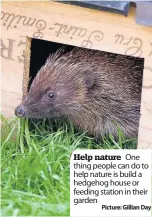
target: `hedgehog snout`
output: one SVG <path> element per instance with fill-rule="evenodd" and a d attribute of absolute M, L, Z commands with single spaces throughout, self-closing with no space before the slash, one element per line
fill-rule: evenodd
<path fill-rule="evenodd" d="M 15 115 L 19 117 L 25 117 L 25 110 L 23 106 L 21 105 L 19 106 L 17 106 L 15 110 Z"/>

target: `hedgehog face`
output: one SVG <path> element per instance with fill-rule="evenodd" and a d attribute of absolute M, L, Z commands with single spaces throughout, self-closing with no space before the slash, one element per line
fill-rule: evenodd
<path fill-rule="evenodd" d="M 63 58 L 55 61 L 50 60 L 50 59 L 46 61 L 45 65 L 42 67 L 33 81 L 27 96 L 21 104 L 16 108 L 15 113 L 17 116 L 22 117 L 40 118 L 49 117 L 71 116 L 77 113 L 81 112 L 81 108 L 87 96 L 88 92 L 91 88 L 93 84 L 94 80 L 94 75 L 92 71 L 86 67 L 83 67 L 83 70 L 80 70 L 79 63 L 71 65 L 63 62 Z"/>

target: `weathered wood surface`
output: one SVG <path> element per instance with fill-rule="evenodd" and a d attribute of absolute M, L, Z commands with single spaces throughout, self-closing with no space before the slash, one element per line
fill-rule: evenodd
<path fill-rule="evenodd" d="M 23 51 L 25 50 L 26 36 L 58 42 L 78 46 L 123 54 L 126 54 L 145 58 L 145 64 L 143 84 L 141 110 L 141 116 L 139 133 L 138 148 L 152 148 L 152 28 L 138 25 L 135 23 L 134 14 L 134 8 L 130 12 L 129 17 L 122 17 L 124 16 L 89 9 L 52 2 L 28 2 L 2 2 L 1 25 L 2 27 L 1 42 L 2 74 L 2 83 L 1 87 L 2 93 L 2 113 L 7 116 L 10 117 L 14 115 L 14 108 L 22 101 L 22 90 L 24 63 Z"/>

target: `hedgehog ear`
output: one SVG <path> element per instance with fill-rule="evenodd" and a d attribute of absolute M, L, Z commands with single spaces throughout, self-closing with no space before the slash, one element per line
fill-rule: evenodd
<path fill-rule="evenodd" d="M 83 74 L 85 82 L 87 88 L 89 89 L 93 86 L 94 80 L 94 74 L 92 70 L 88 69 L 87 69 L 83 71 Z"/>

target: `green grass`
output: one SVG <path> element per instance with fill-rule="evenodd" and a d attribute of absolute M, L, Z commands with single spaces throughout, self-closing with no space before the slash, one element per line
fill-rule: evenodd
<path fill-rule="evenodd" d="M 119 141 L 116 143 L 110 135 L 109 139 L 105 139 L 100 143 L 96 144 L 95 140 L 86 136 L 85 134 L 74 129 L 72 124 L 61 121 L 38 121 L 34 123 L 28 123 L 28 120 L 21 120 L 17 118 L 9 120 L 2 117 L 1 142 L 1 188 L 2 200 L 1 204 L 2 216 L 52 216 L 69 216 L 70 196 L 70 186 L 69 181 L 70 156 L 74 150 L 79 148 L 92 149 L 90 148 L 99 149 L 111 149 L 132 148 L 136 148 L 136 141 L 126 141 L 120 132 Z"/>

